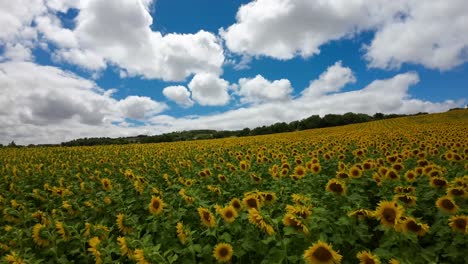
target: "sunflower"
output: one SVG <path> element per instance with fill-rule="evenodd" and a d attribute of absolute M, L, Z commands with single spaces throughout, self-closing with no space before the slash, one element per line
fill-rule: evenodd
<path fill-rule="evenodd" d="M 403 212 L 403 208 L 399 207 L 398 204 L 392 201 L 382 201 L 380 202 L 379 202 L 378 206 L 374 214 L 375 217 L 380 220 L 381 224 L 385 226 L 386 227 L 394 227 L 398 219 L 402 216 Z"/>
<path fill-rule="evenodd" d="M 289 173 L 289 169 L 287 168 L 282 168 L 280 172 L 280 176 L 282 177 L 286 177 Z"/>
<path fill-rule="evenodd" d="M 206 226 L 207 227 L 212 227 L 216 226 L 215 216 L 207 209 L 206 208 L 199 207 L 197 210 L 201 220 L 202 224 Z"/>
<path fill-rule="evenodd" d="M 320 163 L 313 163 L 310 170 L 313 174 L 317 174 L 320 173 L 321 169 Z"/>
<path fill-rule="evenodd" d="M 414 206 L 416 204 L 416 200 L 417 200 L 416 196 L 403 194 L 404 195 L 399 194 L 394 196 L 394 200 L 397 201 L 401 202 L 408 206 Z"/>
<path fill-rule="evenodd" d="M 449 225 L 452 229 L 452 230 L 456 232 L 460 232 L 466 234 L 468 234 L 468 216 L 464 215 L 460 215 L 456 216 L 452 216 L 449 220 Z"/>
<path fill-rule="evenodd" d="M 450 187 L 452 188 L 448 188 L 446 192 L 448 196 L 455 197 L 465 197 L 467 196 L 467 192 L 463 189 L 465 188 L 457 187 Z"/>
<path fill-rule="evenodd" d="M 57 222 L 56 220 L 55 225 L 57 231 L 60 235 L 64 241 L 67 241 L 69 238 L 65 229 L 62 222 L 58 221 Z"/>
<path fill-rule="evenodd" d="M 270 204 L 274 202 L 276 199 L 276 194 L 272 192 L 264 192 L 263 194 L 262 192 L 262 196 L 264 200 L 264 201 L 266 204 Z"/>
<path fill-rule="evenodd" d="M 231 260 L 233 253 L 233 249 L 231 245 L 227 243 L 219 243 L 214 247 L 213 252 L 213 256 L 218 262 L 222 262 L 223 263 L 228 262 Z"/>
<path fill-rule="evenodd" d="M 430 180 L 431 186 L 434 187 L 443 188 L 448 186 L 448 182 L 442 177 L 432 177 Z"/>
<path fill-rule="evenodd" d="M 381 263 L 378 257 L 370 252 L 371 251 L 362 251 L 357 254 L 357 258 L 359 259 L 360 263 L 361 264 L 379 264 Z"/>
<path fill-rule="evenodd" d="M 360 178 L 362 176 L 362 172 L 361 168 L 357 167 L 359 166 L 354 165 L 349 171 L 349 176 L 353 178 Z"/>
<path fill-rule="evenodd" d="M 131 232 L 132 232 L 132 228 L 130 227 L 125 226 L 124 222 L 125 220 L 125 215 L 121 213 L 120 212 L 117 216 L 116 223 L 119 231 L 123 233 L 123 234 L 127 234 Z"/>
<path fill-rule="evenodd" d="M 92 253 L 94 255 L 95 261 L 96 264 L 101 264 L 102 262 L 101 254 L 99 250 L 97 248 L 101 241 L 98 237 L 93 237 L 88 241 L 90 248 L 89 246 L 88 251 Z"/>
<path fill-rule="evenodd" d="M 393 169 L 398 172 L 400 172 L 403 168 L 404 170 L 404 165 L 400 163 L 396 163 L 392 164 L 392 169 Z"/>
<path fill-rule="evenodd" d="M 385 176 L 388 170 L 388 168 L 381 166 L 383 167 L 379 167 L 378 169 L 378 173 L 382 176 Z"/>
<path fill-rule="evenodd" d="M 249 216 L 249 221 L 256 226 L 269 235 L 273 235 L 275 233 L 274 228 L 265 221 L 263 216 L 261 215 L 257 209 L 253 208 L 252 208 L 248 210 Z"/>
<path fill-rule="evenodd" d="M 370 218 L 374 216 L 374 214 L 371 210 L 363 209 L 359 209 L 357 210 L 352 211 L 347 215 L 350 217 L 354 217 L 360 220 L 367 219 L 365 218 Z"/>
<path fill-rule="evenodd" d="M 305 233 L 303 234 L 308 234 L 309 232 L 308 228 L 307 227 L 302 221 L 302 220 L 298 218 L 295 214 L 290 213 L 286 213 L 284 216 L 282 221 L 285 226 L 289 226 L 294 228 L 299 231 Z"/>
<path fill-rule="evenodd" d="M 349 177 L 348 173 L 347 173 L 344 171 L 339 171 L 338 173 L 337 171 L 336 177 L 339 179 L 348 179 Z"/>
<path fill-rule="evenodd" d="M 7 263 L 14 264 L 21 264 L 25 263 L 19 255 L 14 251 L 10 251 L 10 253 L 5 256 L 5 260 Z"/>
<path fill-rule="evenodd" d="M 332 249 L 331 245 L 328 244 L 319 240 L 311 246 L 305 251 L 303 256 L 306 263 L 311 264 L 336 264 L 341 263 L 342 256 Z"/>
<path fill-rule="evenodd" d="M 307 219 L 311 214 L 311 208 L 310 206 L 298 205 L 286 205 L 286 212 L 297 216 L 303 218 L 303 219 Z"/>
<path fill-rule="evenodd" d="M 294 168 L 294 176 L 295 176 L 299 179 L 303 178 L 306 174 L 306 168 L 304 166 L 300 165 L 299 165 Z"/>
<path fill-rule="evenodd" d="M 135 249 L 133 255 L 134 253 L 134 258 L 137 262 L 137 264 L 149 264 L 151 263 L 147 261 L 145 257 L 144 251 L 141 249 Z"/>
<path fill-rule="evenodd" d="M 446 196 L 439 198 L 436 202 L 436 206 L 446 212 L 450 214 L 452 214 L 458 211 L 459 207 L 458 206 L 452 198 L 447 196 Z"/>
<path fill-rule="evenodd" d="M 304 195 L 300 194 L 293 193 L 291 196 L 293 202 L 299 205 L 305 205 L 305 204 L 310 202 L 310 198 Z"/>
<path fill-rule="evenodd" d="M 177 222 L 176 226 L 176 230 L 177 236 L 179 239 L 182 245 L 185 245 L 187 241 L 187 236 L 188 232 L 186 232 L 184 226 L 182 222 Z"/>
<path fill-rule="evenodd" d="M 334 194 L 341 195 L 345 195 L 346 193 L 346 187 L 344 183 L 336 179 L 333 179 L 329 180 L 326 186 L 326 191 L 336 193 Z"/>
<path fill-rule="evenodd" d="M 35 224 L 33 228 L 32 235 L 34 241 L 39 247 L 43 247 L 48 246 L 50 242 L 45 238 L 44 237 L 45 234 L 44 230 L 46 226 L 38 223 L 39 224 Z"/>
<path fill-rule="evenodd" d="M 409 182 L 413 182 L 416 178 L 417 177 L 417 173 L 416 172 L 412 170 L 408 170 L 404 175 L 405 179 Z"/>
<path fill-rule="evenodd" d="M 229 204 L 239 212 L 241 209 L 242 211 L 242 205 L 241 201 L 237 198 L 233 198 L 233 200 L 232 198 Z"/>
<path fill-rule="evenodd" d="M 248 161 L 244 160 L 242 160 L 241 162 L 240 160 L 239 166 L 240 170 L 244 172 L 245 172 L 249 169 L 250 165 Z"/>
<path fill-rule="evenodd" d="M 220 209 L 219 213 L 224 220 L 225 221 L 228 223 L 232 223 L 236 218 L 238 215 L 236 209 L 232 206 L 228 206 L 221 209 Z"/>
<path fill-rule="evenodd" d="M 165 204 L 163 200 L 160 197 L 152 196 L 151 202 L 149 203 L 148 207 L 151 214 L 158 215 L 162 213 L 165 206 Z"/>
<path fill-rule="evenodd" d="M 103 189 L 107 191 L 113 190 L 112 189 L 112 183 L 110 179 L 108 178 L 102 178 L 100 181 Z"/>
<path fill-rule="evenodd" d="M 400 261 L 396 260 L 398 259 L 393 258 L 389 260 L 389 264 L 400 264 Z"/>
<path fill-rule="evenodd" d="M 128 245 L 127 245 L 125 237 L 118 236 L 120 237 L 117 238 L 117 242 L 119 246 L 121 251 L 121 255 L 124 256 L 131 253 L 131 250 L 129 250 Z"/>
<path fill-rule="evenodd" d="M 411 232 L 417 234 L 417 236 L 424 236 L 427 232 L 429 228 L 430 227 L 426 224 L 422 223 L 418 223 L 415 219 L 411 217 L 406 217 L 402 222 L 398 223 L 399 230 L 403 232 Z"/>
<path fill-rule="evenodd" d="M 242 200 L 245 207 L 249 209 L 252 208 L 259 209 L 261 205 L 260 206 L 260 201 L 257 196 L 258 195 L 252 194 L 248 195 L 246 195 L 243 200 Z"/>

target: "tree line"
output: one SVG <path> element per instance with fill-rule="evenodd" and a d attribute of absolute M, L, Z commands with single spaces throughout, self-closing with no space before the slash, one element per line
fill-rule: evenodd
<path fill-rule="evenodd" d="M 129 137 L 111 138 L 107 137 L 93 138 L 83 138 L 61 143 L 61 146 L 83 146 L 106 145 L 120 144 L 143 143 L 152 143 L 171 142 L 193 140 L 208 139 L 262 135 L 279 133 L 297 131 L 309 129 L 331 127 L 379 120 L 407 116 L 409 115 L 375 113 L 371 116 L 366 114 L 349 112 L 344 114 L 328 114 L 322 117 L 318 115 L 313 115 L 307 118 L 289 123 L 283 122 L 278 122 L 271 125 L 258 127 L 252 129 L 246 128 L 239 130 L 230 131 L 226 130 L 221 131 L 213 130 L 197 130 L 181 131 L 166 133 L 159 135 L 141 135 L 134 137 Z M 419 113 L 414 115 L 428 114 L 426 113 Z"/>

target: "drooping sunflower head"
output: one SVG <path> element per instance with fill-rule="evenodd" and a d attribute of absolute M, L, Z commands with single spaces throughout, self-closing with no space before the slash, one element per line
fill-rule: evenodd
<path fill-rule="evenodd" d="M 436 202 L 436 206 L 440 209 L 450 214 L 452 214 L 458 211 L 459 207 L 458 206 L 452 198 L 447 196 L 446 196 L 439 198 Z"/>
<path fill-rule="evenodd" d="M 226 243 L 219 243 L 214 247 L 213 252 L 213 257 L 219 262 L 223 263 L 228 262 L 231 260 L 233 253 L 233 248 L 230 244 Z"/>
<path fill-rule="evenodd" d="M 148 206 L 149 210 L 151 214 L 158 215 L 162 213 L 165 206 L 165 204 L 162 199 L 158 196 L 152 196 L 152 198 Z"/>
<path fill-rule="evenodd" d="M 375 217 L 380 220 L 381 224 L 386 227 L 394 227 L 398 220 L 402 216 L 403 212 L 403 208 L 393 201 L 383 201 L 379 202 L 378 206 L 374 214 Z"/>
<path fill-rule="evenodd" d="M 306 263 L 311 264 L 334 264 L 341 263 L 342 256 L 332 249 L 331 245 L 328 244 L 319 240 L 306 250 L 305 251 L 303 256 Z"/>
<path fill-rule="evenodd" d="M 334 194 L 341 195 L 345 195 L 346 193 L 346 188 L 345 183 L 340 181 L 336 179 L 332 179 L 330 180 L 329 180 L 326 186 L 326 191 L 336 193 Z"/>
<path fill-rule="evenodd" d="M 460 232 L 466 234 L 468 234 L 468 216 L 464 215 L 460 215 L 456 216 L 452 216 L 449 220 L 449 225 L 452 229 L 452 230 L 456 232 Z"/>
<path fill-rule="evenodd" d="M 360 262 L 358 263 L 363 264 L 379 264 L 381 263 L 378 257 L 370 252 L 371 251 L 362 251 L 358 253 L 356 257 L 358 258 Z"/>

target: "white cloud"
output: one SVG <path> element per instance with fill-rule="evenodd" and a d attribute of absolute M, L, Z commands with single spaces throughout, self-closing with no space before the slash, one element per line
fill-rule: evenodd
<path fill-rule="evenodd" d="M 468 1 L 462 0 L 428 1 L 423 4 L 419 1 L 408 1 L 409 9 L 406 14 L 406 19 L 395 21 L 387 24 L 380 30 L 376 34 L 374 38 L 368 47 L 366 57 L 371 67 L 386 68 L 398 68 L 404 63 L 410 63 L 421 64 L 429 68 L 444 70 L 450 69 L 468 61 L 468 31 L 467 27 L 468 15 Z"/>
<path fill-rule="evenodd" d="M 2 107 L 0 111 L 0 142 L 4 143 L 13 140 L 25 143 L 44 143 L 57 142 L 85 136 L 107 136 L 127 134 L 134 130 L 119 131 L 113 123 L 122 122 L 127 118 L 140 119 L 150 118 L 167 108 L 166 104 L 154 101 L 147 97 L 130 96 L 119 101 L 112 97 L 113 90 L 103 91 L 92 81 L 84 79 L 73 74 L 51 66 L 42 66 L 29 62 L 9 61 L 0 63 L 0 103 Z"/>
<path fill-rule="evenodd" d="M 129 96 L 122 100 L 117 103 L 117 107 L 123 114 L 123 116 L 134 119 L 143 120 L 148 116 L 152 116 L 161 112 L 168 108 L 166 104 L 157 102 L 148 97 L 142 96 Z"/>
<path fill-rule="evenodd" d="M 320 97 L 320 96 L 335 92 L 339 92 L 344 86 L 350 83 L 354 83 L 356 80 L 353 73 L 351 69 L 347 67 L 343 67 L 340 60 L 333 65 L 328 68 L 325 72 L 321 74 L 317 80 L 311 81 L 309 86 L 301 92 L 303 96 L 312 97 Z"/>
<path fill-rule="evenodd" d="M 18 43 L 13 45 L 7 43 L 3 57 L 6 59 L 17 61 L 30 61 L 34 58 L 30 49 L 21 44 Z M 1 61 L 1 56 L 0 59 Z"/>
<path fill-rule="evenodd" d="M 187 108 L 193 106 L 194 102 L 190 99 L 190 93 L 186 87 L 182 86 L 178 85 L 180 86 L 170 86 L 163 89 L 163 93 L 165 97 L 173 101 L 179 105 L 185 108 Z"/>
<path fill-rule="evenodd" d="M 46 11 L 43 1 L 39 0 L 34 1 L 26 0 L 18 0 L 16 1 L 0 1 L 0 25 L 2 25 L 2 29 L 0 31 L 0 41 L 12 43 L 21 39 L 29 39 L 35 37 L 35 32 L 31 32 L 30 26 L 34 18 L 38 15 Z"/>
<path fill-rule="evenodd" d="M 284 101 L 290 99 L 290 95 L 293 89 L 289 80 L 283 79 L 272 81 L 267 80 L 262 75 L 258 75 L 254 78 L 243 78 L 239 79 L 239 86 L 237 94 L 241 97 L 241 102 L 252 103 L 259 103 L 277 101 Z"/>
<path fill-rule="evenodd" d="M 289 59 L 297 55 L 306 57 L 320 53 L 319 47 L 331 40 L 336 40 L 374 26 L 393 13 L 396 4 L 384 1 L 388 4 L 382 5 L 383 1 L 377 0 L 372 2 L 343 0 L 331 1 L 287 0 L 257 0 L 242 6 L 237 13 L 237 22 L 225 30 L 220 32 L 226 42 L 227 47 L 234 52 L 255 55 L 263 55 L 281 59 Z"/>
<path fill-rule="evenodd" d="M 230 96 L 228 93 L 229 83 L 225 80 L 213 74 L 207 73 L 200 73 L 195 75 L 188 85 L 188 87 L 192 93 L 192 99 L 201 105 L 217 106 L 221 105 L 225 105 L 230 101 Z"/>
<path fill-rule="evenodd" d="M 76 19 L 76 28 L 70 30 L 62 28 L 51 19 L 41 18 L 39 26 L 45 37 L 62 47 L 54 54 L 57 59 L 84 67 L 93 70 L 98 70 L 106 67 L 106 62 L 111 63 L 125 70 L 129 76 L 140 75 L 149 79 L 162 79 L 166 81 L 181 81 L 192 74 L 207 72 L 221 75 L 224 58 L 223 50 L 216 36 L 211 33 L 202 30 L 194 34 L 180 34 L 172 33 L 163 36 L 160 32 L 152 31 L 150 27 L 153 21 L 148 9 L 152 1 L 144 0 L 118 0 L 113 1 L 97 0 L 81 2 L 79 14 Z M 91 57 L 91 62 L 87 59 Z"/>
<path fill-rule="evenodd" d="M 350 38 L 359 33 L 367 31 L 375 31 L 375 36 L 367 48 L 365 56 L 371 67 L 386 68 L 397 68 L 404 63 L 421 64 L 429 68 L 447 70 L 468 61 L 468 32 L 466 28 L 468 17 L 468 2 L 464 0 L 435 0 L 423 4 L 418 0 L 401 0 L 391 1 L 379 0 L 371 1 L 349 0 L 321 1 L 299 0 L 257 0 L 242 6 L 237 12 L 236 23 L 219 31 L 230 50 L 240 54 L 255 56 L 267 56 L 279 59 L 290 59 L 296 56 L 308 57 L 320 53 L 320 47 L 324 44 L 344 38 Z"/>

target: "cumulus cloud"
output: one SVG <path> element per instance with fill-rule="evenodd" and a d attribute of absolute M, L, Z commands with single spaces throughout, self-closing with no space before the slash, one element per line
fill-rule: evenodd
<path fill-rule="evenodd" d="M 223 50 L 217 37 L 213 34 L 202 30 L 194 34 L 178 34 L 174 33 L 163 35 L 159 32 L 150 30 L 153 20 L 149 12 L 149 7 L 152 1 L 144 0 L 119 0 L 113 1 L 98 0 L 94 1 L 82 1 L 79 7 L 80 11 L 75 21 L 77 26 L 72 30 L 63 28 L 56 19 L 51 19 L 51 14 L 38 18 L 38 28 L 49 41 L 53 41 L 60 49 L 55 52 L 54 57 L 59 60 L 77 65 L 92 70 L 99 70 L 106 67 L 108 62 L 125 70 L 129 76 L 142 76 L 149 79 L 162 79 L 166 81 L 181 81 L 193 74 L 204 72 L 209 72 L 215 74 L 221 74 L 224 60 Z"/>
<path fill-rule="evenodd" d="M 5 142 L 14 139 L 19 142 L 36 143 L 43 143 L 56 142 L 86 136 L 99 136 L 125 134 L 127 131 L 110 131 L 115 127 L 114 123 L 124 122 L 127 118 L 145 120 L 165 110 L 167 106 L 163 103 L 155 101 L 147 97 L 131 96 L 118 100 L 112 97 L 112 90 L 105 91 L 98 87 L 94 82 L 80 77 L 55 67 L 38 65 L 30 62 L 8 61 L 0 64 L 0 103 L 2 107 L 0 111 L 0 121 L 1 127 L 0 142 Z M 99 128 L 104 129 L 99 133 Z"/>
<path fill-rule="evenodd" d="M 12 44 L 7 44 L 5 48 L 5 51 L 2 57 L 5 59 L 17 61 L 30 61 L 34 58 L 30 49 L 21 44 L 17 43 L 18 44 L 10 45 Z M 1 56 L 0 60 L 2 60 Z"/>
<path fill-rule="evenodd" d="M 367 48 L 366 58 L 369 62 L 371 67 L 384 68 L 398 68 L 404 63 L 410 63 L 421 64 L 429 68 L 443 70 L 447 70 L 468 61 L 468 31 L 467 27 L 468 15 L 468 2 L 463 0 L 452 0 L 448 1 L 428 1 L 423 4 L 419 1 L 408 1 L 409 8 L 404 15 L 404 19 L 394 21 L 387 24 L 377 32 L 373 40 Z"/>
<path fill-rule="evenodd" d="M 347 67 L 343 67 L 340 60 L 333 65 L 328 68 L 325 72 L 321 74 L 317 80 L 311 81 L 309 86 L 302 91 L 302 95 L 308 97 L 319 97 L 331 93 L 340 91 L 344 86 L 350 83 L 354 83 L 356 80 L 353 73 L 351 69 Z"/>
<path fill-rule="evenodd" d="M 267 80 L 262 75 L 258 75 L 253 78 L 243 78 L 239 79 L 239 82 L 237 94 L 241 97 L 241 102 L 250 103 L 260 103 L 276 101 L 284 101 L 290 99 L 290 95 L 293 89 L 289 80 L 283 79 L 272 81 Z"/>
<path fill-rule="evenodd" d="M 226 80 L 220 78 L 216 75 L 209 73 L 201 73 L 195 75 L 188 85 L 188 87 L 192 94 L 192 99 L 201 105 L 215 106 L 224 105 L 228 103 L 230 99 L 230 95 L 228 94 L 229 84 Z"/>
<path fill-rule="evenodd" d="M 163 93 L 165 97 L 179 105 L 185 108 L 187 108 L 193 106 L 194 102 L 192 101 L 190 97 L 190 93 L 186 87 L 182 86 L 178 85 L 180 86 L 170 86 L 163 89 Z"/>
<path fill-rule="evenodd" d="M 327 1 L 292 0 L 257 0 L 242 6 L 237 12 L 236 23 L 220 32 L 230 50 L 237 53 L 255 56 L 267 56 L 279 59 L 290 59 L 296 56 L 308 57 L 320 53 L 320 47 L 326 43 L 344 38 L 351 38 L 355 35 L 365 31 L 375 31 L 375 36 L 369 45 L 365 47 L 365 57 L 369 62 L 369 66 L 388 69 L 400 67 L 402 63 L 412 63 L 421 64 L 429 68 L 444 70 L 450 69 L 467 61 L 468 40 L 466 26 L 468 15 L 468 2 L 463 0 L 433 1 L 423 4 L 417 0 L 409 0 L 387 1 L 383 0 L 367 1 L 351 1 L 347 0 Z"/>

